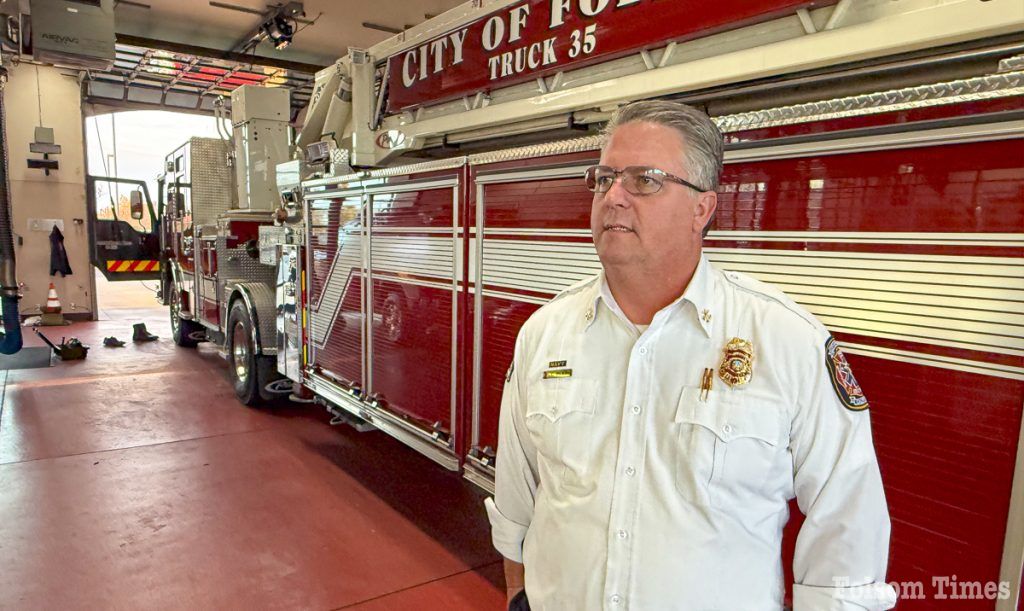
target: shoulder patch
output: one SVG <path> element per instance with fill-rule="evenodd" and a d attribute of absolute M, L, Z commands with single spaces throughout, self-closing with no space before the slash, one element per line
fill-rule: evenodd
<path fill-rule="evenodd" d="M 826 365 L 829 372 L 832 385 L 838 397 L 845 407 L 852 411 L 860 411 L 867 410 L 869 406 L 867 399 L 864 395 L 843 353 L 834 338 L 829 336 L 825 344 L 826 358 Z"/>

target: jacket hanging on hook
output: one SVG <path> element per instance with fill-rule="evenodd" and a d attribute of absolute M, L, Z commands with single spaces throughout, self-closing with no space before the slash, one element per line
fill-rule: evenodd
<path fill-rule="evenodd" d="M 51 248 L 50 271 L 50 275 L 54 276 L 59 272 L 63 277 L 73 274 L 64 245 L 64 236 L 58 227 L 54 225 L 49 237 Z"/>

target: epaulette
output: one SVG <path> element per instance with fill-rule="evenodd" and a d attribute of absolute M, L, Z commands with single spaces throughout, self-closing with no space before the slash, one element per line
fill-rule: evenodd
<path fill-rule="evenodd" d="M 556 294 L 549 303 L 556 301 L 566 296 L 578 293 L 596 282 L 600 279 L 600 274 L 598 274 L 577 282 Z"/>
<path fill-rule="evenodd" d="M 736 272 L 723 270 L 722 274 L 731 285 L 740 290 L 776 304 L 791 312 L 816 329 L 821 329 L 821 323 L 803 308 L 796 303 L 782 291 L 775 287 L 744 274 Z"/>

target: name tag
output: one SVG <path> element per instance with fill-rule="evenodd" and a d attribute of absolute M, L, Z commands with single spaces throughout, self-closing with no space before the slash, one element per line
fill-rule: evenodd
<path fill-rule="evenodd" d="M 562 378 L 567 378 L 572 377 L 572 369 L 556 369 L 543 372 L 543 379 Z"/>

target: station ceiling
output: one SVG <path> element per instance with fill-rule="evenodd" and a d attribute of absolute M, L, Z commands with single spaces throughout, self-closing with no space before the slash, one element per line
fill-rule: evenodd
<path fill-rule="evenodd" d="M 384 40 L 402 30 L 415 25 L 465 2 L 465 0 L 302 0 L 305 16 L 291 46 L 279 52 L 268 42 L 261 43 L 255 50 L 256 55 L 275 60 L 304 63 L 324 67 L 347 54 L 349 47 L 366 48 Z M 120 0 L 115 3 L 116 30 L 121 37 L 131 37 L 164 41 L 226 51 L 232 50 L 263 22 L 262 14 L 277 5 L 259 0 L 142 0 L 134 1 Z"/>
<path fill-rule="evenodd" d="M 116 60 L 111 70 L 89 72 L 84 88 L 86 101 L 105 106 L 138 108 L 153 107 L 209 113 L 218 96 L 229 96 L 231 91 L 244 84 L 283 87 L 292 89 L 293 120 L 301 122 L 300 111 L 309 103 L 314 73 L 348 53 L 350 47 L 367 48 L 464 2 L 457 0 L 303 0 L 304 15 L 298 19 L 292 43 L 283 50 L 275 49 L 269 40 L 253 45 L 250 38 L 280 5 L 253 0 L 115 0 Z"/>

